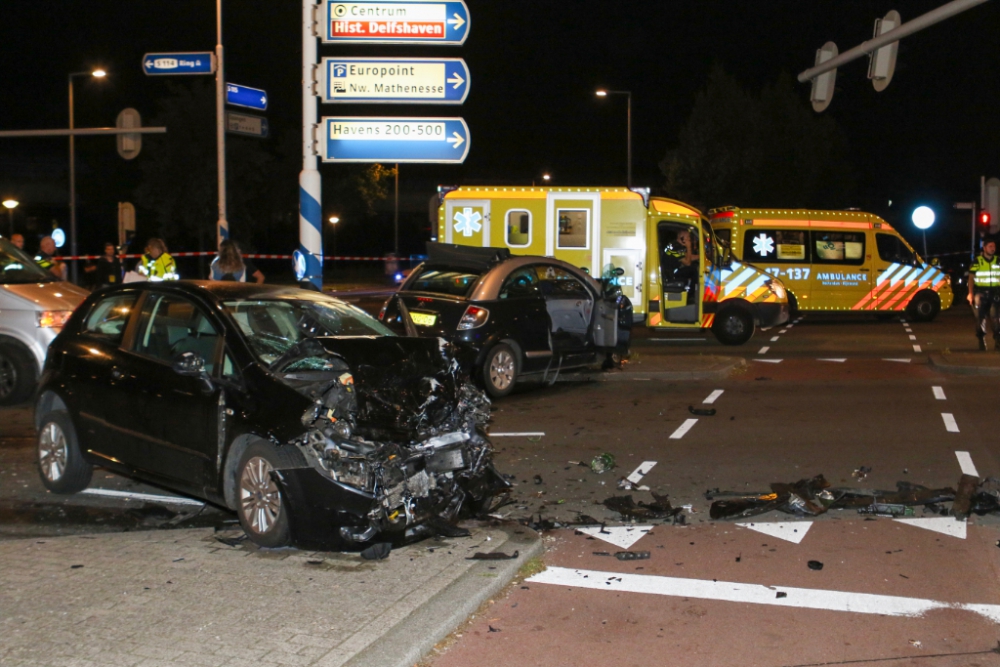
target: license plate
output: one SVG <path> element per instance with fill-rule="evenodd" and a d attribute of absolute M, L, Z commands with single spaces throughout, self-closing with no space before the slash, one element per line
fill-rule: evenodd
<path fill-rule="evenodd" d="M 437 315 L 435 314 L 412 312 L 410 314 L 412 320 L 415 325 L 426 326 L 435 326 Z"/>

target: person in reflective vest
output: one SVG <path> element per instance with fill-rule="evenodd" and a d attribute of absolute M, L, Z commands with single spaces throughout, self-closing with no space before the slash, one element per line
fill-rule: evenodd
<path fill-rule="evenodd" d="M 158 238 L 151 238 L 147 243 L 144 254 L 140 259 L 135 270 L 150 281 L 154 282 L 179 279 L 174 259 L 170 256 L 163 240 Z"/>
<path fill-rule="evenodd" d="M 46 236 L 41 239 L 38 254 L 33 258 L 37 265 L 44 270 L 48 271 L 59 279 L 66 280 L 66 266 L 55 257 L 56 247 L 55 241 L 50 236 Z"/>
<path fill-rule="evenodd" d="M 994 340 L 994 348 L 1000 350 L 1000 300 L 1000 259 L 996 255 L 997 244 L 994 238 L 986 238 L 983 243 L 982 252 L 970 266 L 968 299 L 974 310 L 977 321 L 976 335 L 978 339 L 980 350 L 987 350 L 985 339 L 987 329 L 987 319 L 991 320 Z"/>

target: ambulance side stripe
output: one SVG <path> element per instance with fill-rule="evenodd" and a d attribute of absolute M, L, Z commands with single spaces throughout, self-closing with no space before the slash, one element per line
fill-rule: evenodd
<path fill-rule="evenodd" d="M 754 268 L 746 267 L 744 270 L 727 282 L 724 295 L 727 296 L 738 289 L 744 281 L 750 278 L 755 272 Z"/>

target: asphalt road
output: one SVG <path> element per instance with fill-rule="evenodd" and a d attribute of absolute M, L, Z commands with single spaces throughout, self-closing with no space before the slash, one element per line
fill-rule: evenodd
<path fill-rule="evenodd" d="M 967 524 L 918 509 L 915 518 L 931 520 L 924 527 L 837 510 L 809 520 L 773 513 L 740 523 L 709 520 L 707 490 L 766 493 L 773 482 L 792 482 L 822 473 L 835 487 L 891 490 L 901 481 L 933 488 L 956 486 L 960 475 L 972 465 L 981 478 L 1000 473 L 996 415 L 997 377 L 946 374 L 927 362 L 931 354 L 974 353 L 973 320 L 967 308 L 955 307 L 927 324 L 857 317 L 807 316 L 792 326 L 761 332 L 745 347 L 724 347 L 711 337 L 640 332 L 632 361 L 665 364 L 683 355 L 743 356 L 747 366 L 724 380 L 561 383 L 554 386 L 526 385 L 494 406 L 493 434 L 499 467 L 514 483 L 513 503 L 496 511 L 499 519 L 546 526 L 545 571 L 512 587 L 457 632 L 431 661 L 435 665 L 820 665 L 1000 665 L 995 628 L 1000 619 L 1000 519 L 974 516 Z M 33 432 L 27 407 L 0 408 L 0 537 L 214 524 L 234 519 L 216 508 L 91 496 L 56 498 L 42 489 L 33 466 Z M 658 521 L 632 526 L 601 504 L 609 496 L 631 494 L 636 501 L 651 502 L 651 491 L 667 495 L 674 507 L 684 506 L 684 526 Z M 163 495 L 164 491 L 98 470 L 93 486 Z M 619 480 L 642 467 L 645 490 L 619 490 Z M 598 475 L 588 464 L 601 454 L 611 454 L 617 467 Z M 623 529 L 594 535 L 576 530 L 580 521 Z M 621 561 L 610 555 L 622 550 L 650 553 L 644 561 Z M 716 411 L 714 415 L 692 414 L 691 408 Z M 810 569 L 808 560 L 824 563 L 823 570 Z M 377 311 L 379 299 L 361 305 Z M 854 471 L 871 468 L 862 480 Z"/>

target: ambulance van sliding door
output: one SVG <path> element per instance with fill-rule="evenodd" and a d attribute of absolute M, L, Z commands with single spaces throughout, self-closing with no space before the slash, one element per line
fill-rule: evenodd
<path fill-rule="evenodd" d="M 871 270 L 871 253 L 873 249 L 869 247 L 869 231 L 834 231 L 810 230 L 813 273 L 811 301 L 813 309 L 823 311 L 851 310 L 857 304 L 870 296 L 873 285 Z"/>

